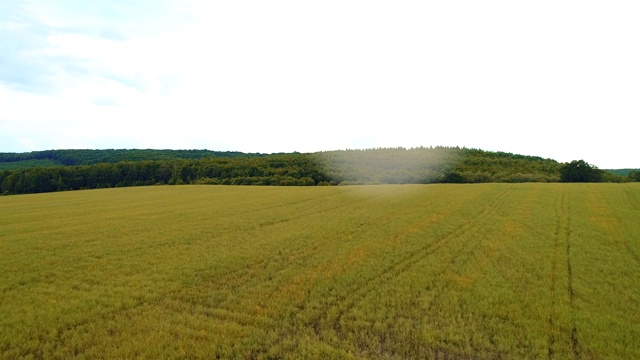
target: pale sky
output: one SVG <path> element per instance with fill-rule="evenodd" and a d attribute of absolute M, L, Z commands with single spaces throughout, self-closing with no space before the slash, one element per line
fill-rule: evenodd
<path fill-rule="evenodd" d="M 49 0 L 4 0 L 0 2 L 0 152 L 21 152 L 52 149 L 110 148 L 202 149 L 267 153 L 385 147 L 456 146 L 540 156 L 563 161 L 582 159 L 601 168 L 640 167 L 638 127 L 640 120 L 640 1 L 374 1 L 307 1 Z"/>

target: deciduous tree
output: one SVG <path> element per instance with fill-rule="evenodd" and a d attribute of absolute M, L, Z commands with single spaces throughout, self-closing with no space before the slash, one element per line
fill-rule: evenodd
<path fill-rule="evenodd" d="M 588 163 L 583 160 L 575 160 L 569 163 L 566 163 L 561 167 L 560 172 L 561 182 L 598 182 L 602 180 L 603 175 L 603 171 L 599 169 L 595 166 Z"/>

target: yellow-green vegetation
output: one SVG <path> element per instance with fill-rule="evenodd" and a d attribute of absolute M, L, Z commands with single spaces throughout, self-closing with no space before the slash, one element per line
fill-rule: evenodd
<path fill-rule="evenodd" d="M 448 358 L 640 358 L 640 184 L 511 184 L 308 187 L 157 186 L 0 197 L 0 356 L 7 359 L 24 358 Z"/>

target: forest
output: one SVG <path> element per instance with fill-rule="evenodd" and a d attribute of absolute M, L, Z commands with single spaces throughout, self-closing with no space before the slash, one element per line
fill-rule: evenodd
<path fill-rule="evenodd" d="M 99 150 L 82 149 L 78 150 L 56 150 L 38 151 L 23 153 L 0 153 L 0 170 L 17 169 L 35 167 L 88 165 L 102 163 L 115 163 L 123 161 L 130 161 L 192 159 L 197 159 L 215 157 L 219 158 L 256 157 L 266 155 L 257 153 L 248 153 L 225 151 L 227 152 L 204 150 L 167 150 L 145 149 L 111 149 Z"/>
<path fill-rule="evenodd" d="M 372 184 L 484 183 L 495 182 L 623 182 L 640 180 L 640 172 L 631 170 L 625 175 L 601 170 L 581 160 L 565 163 L 539 157 L 456 147 L 431 147 L 405 148 L 400 147 L 359 150 L 342 150 L 311 153 L 286 153 L 272 154 L 210 151 L 206 150 L 54 150 L 24 153 L 0 153 L 0 194 L 5 195 L 133 186 L 199 184 L 222 185 L 264 185 L 297 186 Z"/>

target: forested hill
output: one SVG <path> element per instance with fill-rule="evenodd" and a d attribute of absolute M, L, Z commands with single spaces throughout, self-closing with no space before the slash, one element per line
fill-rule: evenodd
<path fill-rule="evenodd" d="M 237 152 L 219 152 L 204 150 L 58 150 L 17 154 L 0 154 L 0 164 L 5 164 L 4 170 L 0 169 L 0 195 L 130 186 L 196 184 L 249 185 L 293 185 L 300 186 L 368 184 L 519 182 L 543 182 L 574 181 L 571 176 L 583 176 L 578 181 L 633 181 L 634 172 L 627 177 L 603 172 L 582 161 L 563 164 L 551 159 L 507 153 L 454 147 L 422 147 L 413 149 L 395 148 L 332 151 L 313 153 L 249 154 Z M 588 172 L 588 178 L 581 175 L 584 170 Z"/>
<path fill-rule="evenodd" d="M 266 154 L 255 153 L 227 152 L 204 150 L 166 150 L 144 149 L 121 149 L 87 150 L 56 150 L 38 151 L 23 153 L 0 153 L 0 170 L 20 169 L 45 166 L 64 166 L 87 165 L 102 163 L 115 163 L 123 161 L 129 161 L 189 159 L 198 159 L 216 157 L 220 158 L 255 157 L 263 156 Z"/>
<path fill-rule="evenodd" d="M 410 149 L 399 148 L 383 149 L 338 151 L 325 152 L 316 154 L 319 163 L 333 182 L 351 184 L 421 183 L 468 183 L 491 182 L 554 182 L 560 180 L 559 173 L 561 164 L 551 159 L 500 152 L 491 152 L 475 149 L 452 147 L 421 147 Z"/>

